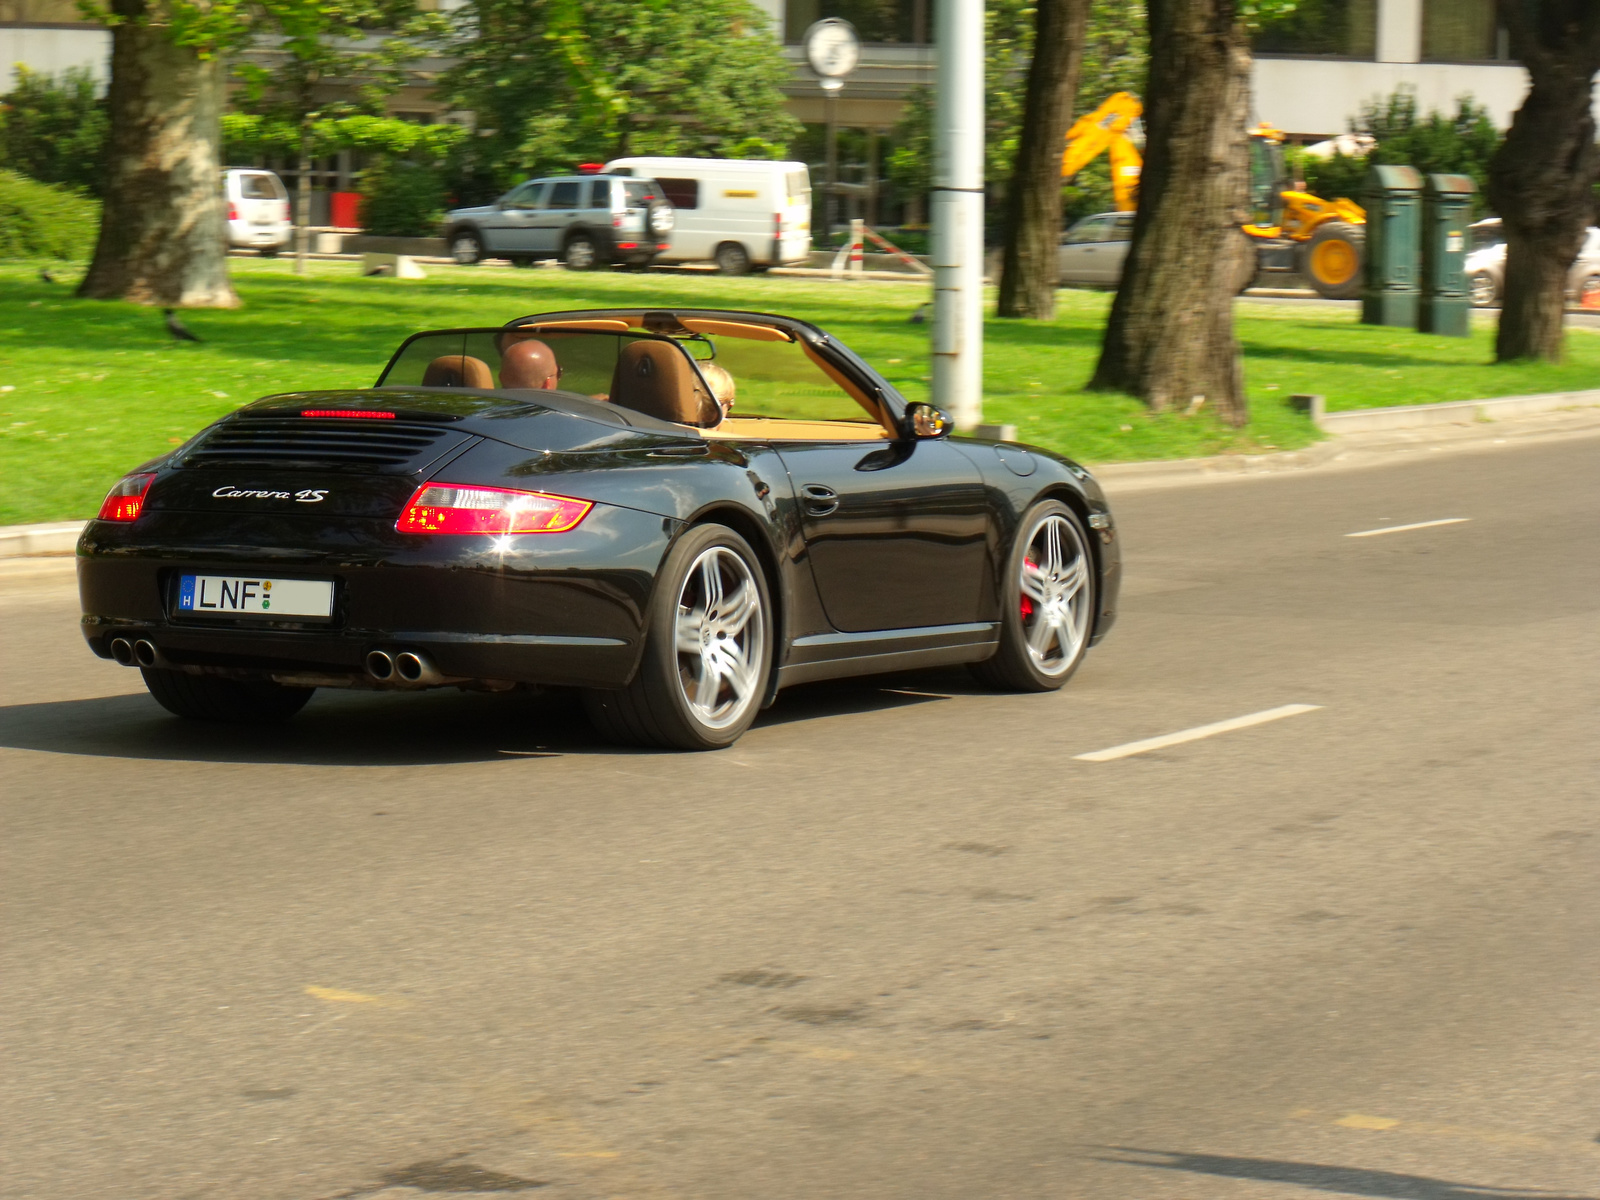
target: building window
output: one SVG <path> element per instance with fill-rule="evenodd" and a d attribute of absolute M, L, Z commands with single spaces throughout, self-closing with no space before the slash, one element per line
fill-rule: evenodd
<path fill-rule="evenodd" d="M 1264 20 L 1254 39 L 1256 53 L 1272 55 L 1319 56 L 1372 60 L 1376 53 L 1377 0 L 1303 0 L 1290 12 Z"/>
<path fill-rule="evenodd" d="M 1509 60 L 1508 38 L 1495 17 L 1494 0 L 1424 0 L 1421 59 L 1425 61 L 1466 62 Z"/>
<path fill-rule="evenodd" d="M 823 18 L 841 18 L 852 23 L 863 43 L 929 44 L 932 40 L 932 0 L 785 0 L 784 40 L 791 44 L 799 43 L 812 23 Z"/>

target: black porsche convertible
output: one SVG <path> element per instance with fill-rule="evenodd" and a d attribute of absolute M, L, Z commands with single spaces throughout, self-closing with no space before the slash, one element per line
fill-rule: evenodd
<path fill-rule="evenodd" d="M 118 482 L 77 545 L 84 636 L 96 654 L 139 669 L 152 696 L 182 718 L 239 721 L 282 719 L 300 710 L 317 687 L 510 689 L 530 685 L 576 688 L 601 734 L 624 743 L 707 750 L 732 744 L 785 685 L 961 662 L 995 688 L 1042 691 L 1060 687 L 1113 622 L 1120 554 L 1105 496 L 1086 470 L 1057 455 L 1012 443 L 953 437 L 944 413 L 906 400 L 864 361 L 820 328 L 793 318 L 736 311 L 613 309 L 531 315 L 497 327 L 419 332 L 400 345 L 372 389 L 277 394 L 241 408 Z"/>

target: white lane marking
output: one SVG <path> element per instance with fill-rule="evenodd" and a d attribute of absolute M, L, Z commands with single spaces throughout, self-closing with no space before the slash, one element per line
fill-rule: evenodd
<path fill-rule="evenodd" d="M 1079 761 L 1104 762 L 1200 739 L 1281 719 L 1320 709 L 1320 705 L 1290 704 L 1227 720 L 1075 756 Z"/>
<path fill-rule="evenodd" d="M 1380 528 L 1350 533 L 1343 535 L 1350 538 L 1359 538 L 1375 536 L 1392 533 L 1467 522 L 1471 518 L 1448 518 Z"/>

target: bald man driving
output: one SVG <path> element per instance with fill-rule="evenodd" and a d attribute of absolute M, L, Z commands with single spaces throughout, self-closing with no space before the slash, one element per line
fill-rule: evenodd
<path fill-rule="evenodd" d="M 500 384 L 501 388 L 547 390 L 558 387 L 560 372 L 554 353 L 545 342 L 534 339 L 518 340 L 505 348 L 500 365 Z"/>

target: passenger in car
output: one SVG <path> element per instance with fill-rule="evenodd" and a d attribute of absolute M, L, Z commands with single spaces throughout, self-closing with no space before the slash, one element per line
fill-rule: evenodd
<path fill-rule="evenodd" d="M 502 355 L 499 374 L 501 388 L 547 390 L 557 388 L 561 372 L 554 353 L 545 342 L 535 339 L 518 340 L 506 347 Z"/>
<path fill-rule="evenodd" d="M 726 369 L 714 363 L 701 363 L 700 367 L 701 373 L 710 387 L 714 398 L 722 409 L 722 415 L 725 419 L 734 405 L 736 386 L 734 379 Z"/>

